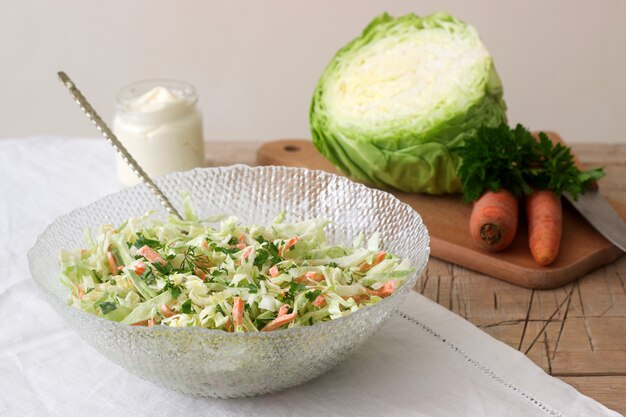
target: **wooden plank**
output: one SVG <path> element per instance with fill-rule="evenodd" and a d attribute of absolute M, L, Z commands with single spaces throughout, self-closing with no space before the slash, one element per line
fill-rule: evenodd
<path fill-rule="evenodd" d="M 575 143 L 571 143 L 570 146 L 572 150 L 584 164 L 590 167 L 603 166 L 611 166 L 623 164 L 626 159 L 626 144 L 609 144 Z"/>
<path fill-rule="evenodd" d="M 598 269 L 587 276 L 586 279 L 580 281 L 579 290 L 580 310 L 573 313 L 577 315 L 589 317 L 622 317 L 626 316 L 626 257 L 622 257 L 614 263 L 609 265 L 605 268 Z M 621 334 L 626 338 L 626 333 Z"/>
<path fill-rule="evenodd" d="M 439 276 L 446 275 L 458 275 L 453 272 L 453 265 L 435 258 L 431 258 L 427 266 L 426 273 L 430 276 L 435 275 Z"/>
<path fill-rule="evenodd" d="M 529 307 L 534 297 L 534 291 L 513 286 L 486 276 L 477 275 L 458 280 L 459 291 L 465 303 L 469 305 L 468 319 L 478 325 L 492 325 L 505 321 L 516 321 L 523 322 L 527 320 Z"/>
<path fill-rule="evenodd" d="M 572 284 L 555 291 L 533 291 L 516 287 L 478 275 L 461 277 L 449 275 L 447 269 L 437 266 L 445 275 L 434 275 L 430 273 L 423 279 L 418 288 L 423 294 L 469 320 L 494 337 L 525 353 L 541 368 L 556 375 L 626 375 L 626 353 L 624 336 L 626 332 L 626 316 L 611 316 L 590 317 L 582 315 L 581 293 L 596 292 L 607 288 L 606 281 L 597 278 L 606 275 L 601 271 L 585 278 L 578 284 Z M 592 294 L 582 299 L 585 305 L 595 305 Z M 619 265 L 611 265 L 603 270 L 612 271 Z M 599 305 L 608 302 L 599 297 Z M 578 311 L 573 307 L 576 302 L 579 306 Z M 618 274 L 608 274 L 616 279 Z"/>
<path fill-rule="evenodd" d="M 560 352 L 552 361 L 552 375 L 557 376 L 617 376 L 626 377 L 626 352 L 622 350 L 610 350 L 597 353 L 566 351 Z"/>
<path fill-rule="evenodd" d="M 537 340 L 534 340 L 534 333 L 533 328 L 537 329 L 543 326 L 543 322 L 529 322 L 525 329 L 524 321 L 513 320 L 502 322 L 501 324 L 486 326 L 480 328 L 493 337 L 507 344 L 514 349 L 518 349 L 525 353 L 538 366 L 548 373 L 551 373 L 551 358 L 548 352 L 550 345 L 547 337 L 547 333 L 543 332 Z M 520 348 L 520 336 L 525 333 L 526 336 Z M 532 348 L 527 352 L 524 351 L 530 346 L 532 341 Z"/>
<path fill-rule="evenodd" d="M 226 166 L 236 164 L 244 164 L 252 166 L 258 165 L 256 155 L 256 151 L 260 144 L 257 142 L 246 142 L 232 141 L 228 142 L 218 141 L 205 141 L 205 167 Z"/>
<path fill-rule="evenodd" d="M 624 394 L 626 391 L 626 377 L 620 376 L 595 376 L 593 377 L 561 377 L 560 379 L 569 384 L 585 395 L 595 399 L 616 412 L 626 415 L 626 404 Z"/>

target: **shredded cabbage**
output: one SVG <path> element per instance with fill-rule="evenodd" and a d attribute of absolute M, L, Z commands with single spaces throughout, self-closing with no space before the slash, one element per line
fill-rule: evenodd
<path fill-rule="evenodd" d="M 357 237 L 353 246 L 346 247 L 329 244 L 324 229 L 329 221 L 312 219 L 296 223 L 283 223 L 283 213 L 270 225 L 242 226 L 235 217 L 199 219 L 186 198 L 185 221 L 171 217 L 165 222 L 150 217 L 150 213 L 130 219 L 118 228 L 108 225 L 100 226 L 94 238 L 86 231 L 85 248 L 60 252 L 61 280 L 71 291 L 70 304 L 92 314 L 131 325 L 165 325 L 175 327 L 195 326 L 237 332 L 268 331 L 287 327 L 306 326 L 342 317 L 364 306 L 375 304 L 395 291 L 412 271 L 409 261 L 379 250 L 379 236 L 377 232 L 367 240 L 362 236 Z"/>

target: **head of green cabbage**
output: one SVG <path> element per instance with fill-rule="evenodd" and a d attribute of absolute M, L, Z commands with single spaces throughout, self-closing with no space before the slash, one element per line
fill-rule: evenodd
<path fill-rule="evenodd" d="M 460 190 L 460 183 L 456 173 L 460 161 L 450 150 L 460 145 L 481 126 L 497 126 L 506 120 L 506 109 L 501 82 L 496 72 L 492 59 L 474 28 L 445 13 L 438 13 L 423 17 L 410 14 L 396 19 L 385 13 L 373 20 L 358 37 L 338 51 L 323 73 L 315 89 L 310 112 L 310 122 L 313 141 L 318 150 L 352 179 L 381 187 L 393 187 L 404 191 L 435 194 L 452 193 Z"/>

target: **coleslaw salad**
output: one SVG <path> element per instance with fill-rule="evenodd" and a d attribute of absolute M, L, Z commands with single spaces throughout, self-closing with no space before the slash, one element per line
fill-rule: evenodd
<path fill-rule="evenodd" d="M 71 292 L 69 304 L 95 315 L 130 325 L 143 326 L 165 325 L 175 327 L 196 326 L 233 332 L 271 331 L 289 327 L 306 326 L 339 318 L 363 307 L 374 304 L 395 292 L 413 271 L 410 261 L 380 250 L 378 232 L 367 238 L 361 233 L 350 247 L 330 244 L 324 228 L 330 223 L 319 218 L 293 223 L 285 223 L 283 212 L 269 225 L 241 225 L 236 217 L 217 216 L 199 219 L 187 196 L 184 200 L 184 221 L 171 216 L 165 221 L 152 218 L 151 213 L 131 218 L 118 227 L 103 224 L 93 236 L 90 230 L 85 230 L 85 248 L 60 252 L 61 281 Z"/>

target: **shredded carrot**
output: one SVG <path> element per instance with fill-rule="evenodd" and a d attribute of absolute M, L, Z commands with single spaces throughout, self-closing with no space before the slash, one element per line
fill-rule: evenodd
<path fill-rule="evenodd" d="M 137 326 L 137 327 L 141 326 L 145 326 L 152 327 L 154 326 L 156 322 L 154 317 L 152 317 L 150 318 L 130 325 L 133 326 Z"/>
<path fill-rule="evenodd" d="M 156 252 L 153 249 L 146 245 L 145 245 L 138 249 L 137 253 L 145 257 L 149 262 L 153 263 L 158 262 L 163 265 L 167 264 L 166 263 L 162 257 Z"/>
<path fill-rule="evenodd" d="M 290 304 L 283 304 L 279 309 L 279 311 L 277 317 L 281 317 L 285 316 L 288 312 L 290 306 L 288 305 Z"/>
<path fill-rule="evenodd" d="M 206 279 L 206 274 L 203 270 L 199 268 L 195 268 L 194 272 L 194 276 L 195 275 L 203 281 L 207 280 Z"/>
<path fill-rule="evenodd" d="M 114 256 L 111 250 L 110 249 L 107 253 L 108 264 L 110 273 L 113 275 L 117 275 L 119 272 L 118 266 Z"/>
<path fill-rule="evenodd" d="M 236 296 L 233 300 L 232 315 L 233 323 L 236 328 L 242 325 L 243 319 L 244 303 L 240 296 Z"/>
<path fill-rule="evenodd" d="M 247 259 L 252 251 L 253 247 L 251 246 L 245 248 L 239 258 L 236 262 L 237 265 L 241 265 L 242 260 Z"/>
<path fill-rule="evenodd" d="M 249 256 L 252 251 L 252 246 L 250 246 L 245 249 L 241 256 L 241 258 L 246 259 L 248 259 Z"/>
<path fill-rule="evenodd" d="M 370 297 L 370 291 L 374 291 L 365 289 L 369 292 L 368 293 L 355 295 L 353 296 L 342 296 L 341 298 L 347 301 L 351 298 L 358 304 L 368 300 Z"/>
<path fill-rule="evenodd" d="M 224 324 L 224 330 L 228 332 L 232 332 L 233 330 L 232 322 L 230 318 L 231 317 L 227 317 L 227 319 L 225 323 Z"/>
<path fill-rule="evenodd" d="M 263 331 L 270 331 L 275 330 L 292 321 L 296 318 L 297 314 L 297 313 L 293 312 L 295 313 L 286 314 L 281 316 L 279 316 L 275 319 L 269 322 L 262 330 Z"/>
<path fill-rule="evenodd" d="M 324 280 L 325 278 L 323 274 L 315 271 L 310 271 L 294 279 L 294 283 L 295 282 L 301 283 L 306 281 L 319 282 Z"/>
<path fill-rule="evenodd" d="M 194 262 L 195 266 L 196 266 L 203 269 L 207 269 L 213 266 L 213 265 L 210 259 L 205 255 L 197 255 L 195 258 Z"/>
<path fill-rule="evenodd" d="M 387 253 L 380 251 L 375 256 L 371 264 L 365 263 L 367 262 L 362 262 L 359 266 L 360 271 L 364 271 L 363 272 L 367 271 L 384 260 Z"/>
<path fill-rule="evenodd" d="M 173 316 L 173 312 L 171 310 L 166 304 L 162 304 L 160 308 L 164 316 L 168 317 L 172 317 Z"/>
<path fill-rule="evenodd" d="M 316 297 L 316 298 L 312 303 L 315 307 L 320 308 L 324 307 L 326 304 L 326 300 L 324 296 L 322 295 L 320 295 Z"/>
<path fill-rule="evenodd" d="M 396 291 L 397 285 L 396 281 L 392 280 L 390 280 L 385 283 L 380 289 L 376 290 L 370 290 L 368 289 L 366 290 L 368 294 L 373 295 L 380 296 L 378 297 L 384 298 L 392 294 Z"/>
<path fill-rule="evenodd" d="M 285 244 L 280 246 L 278 250 L 278 252 L 279 256 L 284 257 L 285 252 L 289 250 L 296 244 L 301 240 L 298 236 L 294 236 L 294 237 L 289 239 Z"/>
<path fill-rule="evenodd" d="M 145 263 L 139 260 L 135 260 L 130 266 L 130 269 L 133 269 L 134 273 L 140 276 L 143 275 L 146 270 L 146 266 Z"/>
<path fill-rule="evenodd" d="M 272 266 L 268 271 L 271 277 L 275 278 L 279 276 L 280 274 L 279 270 L 277 266 Z"/>

